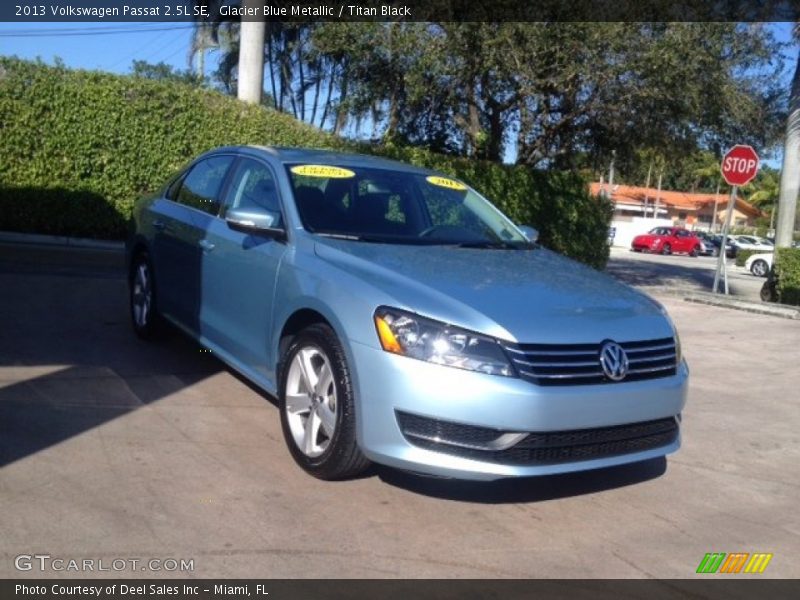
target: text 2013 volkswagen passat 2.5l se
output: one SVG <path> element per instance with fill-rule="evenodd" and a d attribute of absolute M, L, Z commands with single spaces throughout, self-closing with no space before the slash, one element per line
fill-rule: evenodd
<path fill-rule="evenodd" d="M 282 427 L 290 453 L 301 467 L 318 478 L 337 479 L 356 475 L 373 462 L 422 473 L 475 480 L 540 475 L 605 467 L 663 456 L 678 449 L 680 416 L 686 397 L 688 374 L 675 328 L 662 307 L 647 296 L 536 244 L 536 230 L 516 226 L 486 199 L 460 181 L 421 168 L 373 157 L 286 148 L 228 147 L 204 153 L 154 195 L 136 202 L 132 235 L 128 244 L 131 316 L 135 330 L 142 338 L 152 338 L 165 320 L 185 331 L 234 369 L 278 399 Z"/>

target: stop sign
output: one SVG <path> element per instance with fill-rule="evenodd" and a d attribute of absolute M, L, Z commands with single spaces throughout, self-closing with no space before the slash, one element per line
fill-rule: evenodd
<path fill-rule="evenodd" d="M 758 156 L 752 147 L 748 145 L 736 145 L 727 152 L 722 159 L 721 170 L 723 177 L 728 184 L 732 186 L 740 186 L 744 185 L 753 179 L 758 172 L 759 164 L 759 160 Z"/>

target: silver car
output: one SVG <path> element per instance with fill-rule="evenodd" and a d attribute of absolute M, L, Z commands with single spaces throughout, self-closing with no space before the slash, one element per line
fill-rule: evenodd
<path fill-rule="evenodd" d="M 266 392 L 277 397 L 286 444 L 299 465 L 317 478 L 338 479 L 355 476 L 373 462 L 432 475 L 485 480 L 593 469 L 659 457 L 677 450 L 688 376 L 676 330 L 662 306 L 645 295 L 536 244 L 536 231 L 518 226 L 464 182 L 425 169 L 373 157 L 285 148 L 233 147 L 206 152 L 164 185 L 162 191 L 135 204 L 133 233 L 128 244 L 131 316 L 136 333 L 153 339 L 166 321 L 180 328 Z"/>

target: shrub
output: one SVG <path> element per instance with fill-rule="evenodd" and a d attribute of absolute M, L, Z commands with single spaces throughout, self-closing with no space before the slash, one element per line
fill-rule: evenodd
<path fill-rule="evenodd" d="M 211 148 L 226 145 L 249 144 L 327 148 L 377 154 L 433 168 L 465 180 L 518 222 L 539 228 L 542 244 L 601 269 L 609 257 L 606 239 L 611 212 L 608 204 L 589 197 L 586 182 L 577 176 L 440 155 L 418 148 L 351 143 L 299 122 L 288 115 L 262 107 L 248 106 L 220 93 L 177 83 L 54 67 L 12 58 L 0 59 L 0 229 L 102 238 L 121 238 L 135 199 L 156 189 L 170 175 L 195 156 Z"/>
<path fill-rule="evenodd" d="M 768 251 L 762 250 L 741 250 L 741 249 L 737 251 L 735 261 L 736 266 L 743 267 L 750 256 L 757 254 L 765 253 Z"/>
<path fill-rule="evenodd" d="M 775 273 L 777 280 L 777 290 L 778 302 L 785 304 L 800 305 L 800 248 L 776 248 Z"/>

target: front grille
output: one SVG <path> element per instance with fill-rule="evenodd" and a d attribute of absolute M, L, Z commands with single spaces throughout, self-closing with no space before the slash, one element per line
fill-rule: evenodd
<path fill-rule="evenodd" d="M 563 344 L 555 345 L 533 344 L 503 344 L 504 347 L 521 377 L 536 384 L 553 386 L 616 383 L 605 376 L 600 361 L 600 351 L 603 344 Z M 674 338 L 663 338 L 646 341 L 620 342 L 629 360 L 629 369 L 623 382 L 650 379 L 675 375 L 677 367 L 677 358 Z"/>
<path fill-rule="evenodd" d="M 513 446 L 500 449 L 492 449 L 492 443 L 514 436 L 515 432 L 466 425 L 422 417 L 397 411 L 397 417 L 401 430 L 408 441 L 415 446 L 438 452 L 482 461 L 508 465 L 531 466 L 547 465 L 603 458 L 660 448 L 673 443 L 678 437 L 679 429 L 676 419 L 672 417 L 624 425 L 587 429 L 560 431 L 517 433 Z"/>

